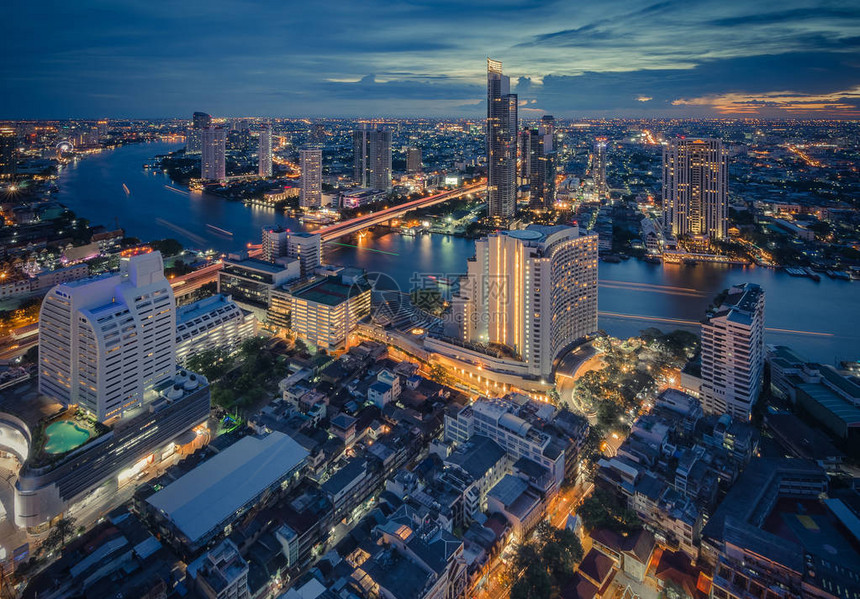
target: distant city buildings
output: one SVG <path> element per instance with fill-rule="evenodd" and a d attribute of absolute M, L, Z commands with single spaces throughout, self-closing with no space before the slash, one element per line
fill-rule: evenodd
<path fill-rule="evenodd" d="M 701 394 L 703 409 L 709 413 L 726 414 L 743 421 L 748 420 L 761 391 L 764 362 L 764 315 L 765 299 L 764 292 L 758 285 L 748 283 L 732 287 L 714 314 L 702 322 L 702 379 Z"/>
<path fill-rule="evenodd" d="M 414 173 L 419 173 L 423 171 L 422 158 L 422 152 L 420 147 L 408 147 L 406 151 L 407 172 L 411 174 Z"/>
<path fill-rule="evenodd" d="M 516 211 L 516 187 L 518 107 L 517 94 L 510 94 L 510 78 L 502 73 L 502 62 L 488 59 L 487 66 L 487 129 L 486 133 L 488 172 L 488 216 L 506 219 L 512 217 Z"/>
<path fill-rule="evenodd" d="M 202 149 L 203 138 L 202 140 L 203 131 L 211 126 L 212 122 L 212 118 L 209 114 L 201 112 L 194 112 L 192 119 L 192 125 L 187 131 L 186 136 L 186 154 L 200 154 Z"/>
<path fill-rule="evenodd" d="M 270 126 L 266 125 L 261 128 L 259 132 L 258 147 L 258 175 L 264 178 L 268 178 L 272 176 L 272 147 L 271 130 Z"/>
<path fill-rule="evenodd" d="M 527 363 L 529 373 L 543 377 L 551 376 L 553 362 L 561 352 L 577 340 L 597 330 L 597 237 L 593 235 L 580 235 L 577 229 L 572 227 L 531 225 L 525 230 L 502 231 L 476 242 L 476 256 L 468 262 L 468 274 L 461 282 L 459 295 L 454 299 L 454 321 L 459 329 L 458 336 L 467 342 L 507 347 L 514 358 Z"/>
<path fill-rule="evenodd" d="M 724 239 L 727 235 L 728 209 L 728 153 L 719 139 L 692 139 L 672 139 L 663 149 L 663 206 L 664 226 L 668 233 L 676 237 L 686 236 L 705 239 Z"/>
<path fill-rule="evenodd" d="M 359 187 L 383 190 L 387 191 L 391 189 L 392 170 L 391 163 L 391 153 L 392 135 L 391 131 L 383 128 L 368 128 L 363 126 L 353 132 L 354 165 L 353 170 L 353 180 Z"/>
<path fill-rule="evenodd" d="M 322 150 L 319 148 L 304 148 L 300 150 L 301 186 L 300 205 L 303 207 L 319 207 L 322 202 Z"/>
<path fill-rule="evenodd" d="M 175 372 L 175 304 L 172 290 L 164 274 L 160 252 L 153 252 L 122 259 L 120 273 L 61 284 L 52 289 L 44 299 L 40 315 L 39 374 L 39 392 L 55 398 L 66 406 L 76 405 L 88 411 L 100 422 L 114 419 L 142 404 L 145 390 Z"/>
<path fill-rule="evenodd" d="M 226 177 L 226 130 L 220 127 L 209 126 L 202 131 L 201 170 L 201 179 L 208 181 L 223 181 Z"/>

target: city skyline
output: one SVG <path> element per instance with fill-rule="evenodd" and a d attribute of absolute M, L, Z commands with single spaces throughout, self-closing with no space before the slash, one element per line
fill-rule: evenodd
<path fill-rule="evenodd" d="M 46 15 L 16 1 L 3 7 L 4 20 L 17 26 L 4 34 L 2 77 L 16 91 L 0 100 L 0 118 L 75 118 L 164 117 L 186 114 L 199 107 L 213 113 L 264 116 L 481 116 L 483 95 L 480 59 L 488 55 L 503 61 L 512 78 L 512 92 L 520 95 L 520 115 L 697 117 L 708 116 L 819 116 L 849 118 L 860 115 L 860 68 L 852 58 L 860 36 L 860 11 L 845 2 L 795 2 L 685 6 L 672 0 L 640 6 L 627 2 L 575 7 L 551 2 L 529 3 L 509 2 L 490 12 L 480 5 L 461 6 L 439 2 L 400 7 L 373 4 L 359 8 L 330 3 L 323 14 L 315 7 L 292 7 L 288 11 L 263 2 L 250 7 L 224 1 L 202 7 L 193 3 L 163 9 L 141 4 L 98 10 L 98 2 L 58 7 Z M 375 25 L 364 29 L 352 26 L 359 19 Z M 220 34 L 229 24 L 231 36 Z M 218 63 L 217 71 L 203 67 Z"/>

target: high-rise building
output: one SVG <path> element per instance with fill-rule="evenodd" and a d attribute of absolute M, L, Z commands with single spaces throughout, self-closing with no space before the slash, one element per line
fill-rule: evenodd
<path fill-rule="evenodd" d="M 369 128 L 363 127 L 354 131 L 353 137 L 354 143 L 354 182 L 362 188 L 373 188 L 387 191 L 391 189 L 392 172 L 391 151 L 392 135 L 391 131 L 383 128 Z"/>
<path fill-rule="evenodd" d="M 510 78 L 502 74 L 502 63 L 488 58 L 487 67 L 487 124 L 486 137 L 488 172 L 488 216 L 499 218 L 510 218 L 516 213 L 516 182 L 518 107 L 517 94 L 510 94 Z"/>
<path fill-rule="evenodd" d="M 461 281 L 459 294 L 454 299 L 455 318 L 460 329 L 459 336 L 465 341 L 483 344 L 494 344 L 507 347 L 515 357 L 528 364 L 529 374 L 549 378 L 555 358 L 576 340 L 597 331 L 597 235 L 580 235 L 578 229 L 561 225 L 553 226 L 530 225 L 527 229 L 498 232 L 476 242 L 476 256 L 468 262 L 468 275 Z"/>
<path fill-rule="evenodd" d="M 226 130 L 220 127 L 211 126 L 202 131 L 201 174 L 201 179 L 211 181 L 220 181 L 226 178 Z"/>
<path fill-rule="evenodd" d="M 258 149 L 258 174 L 260 177 L 267 178 L 272 176 L 272 151 L 271 128 L 268 126 L 263 126 L 259 132 Z"/>
<path fill-rule="evenodd" d="M 538 129 L 527 129 L 522 132 L 522 164 L 523 182 L 529 182 L 529 203 L 531 209 L 550 209 L 554 206 L 556 195 L 557 154 L 555 150 L 555 131 L 554 118 L 550 115 L 544 115 Z"/>
<path fill-rule="evenodd" d="M 263 260 L 274 263 L 281 258 L 286 258 L 290 260 L 299 260 L 301 264 L 300 269 L 302 277 L 310 276 L 321 263 L 321 240 L 318 234 L 303 232 L 294 232 L 278 227 L 271 226 L 262 228 L 262 242 Z"/>
<path fill-rule="evenodd" d="M 0 178 L 5 177 L 9 177 L 15 174 L 17 169 L 17 159 L 16 150 L 17 140 L 16 131 L 12 128 L 3 126 L 0 130 Z"/>
<path fill-rule="evenodd" d="M 675 236 L 707 237 L 715 239 L 726 238 L 727 230 L 728 155 L 720 139 L 674 139 L 663 148 L 663 213 L 665 230 Z"/>
<path fill-rule="evenodd" d="M 41 393 L 55 398 L 66 406 L 76 405 L 87 410 L 101 422 L 120 417 L 126 411 L 142 405 L 145 391 L 175 373 L 175 332 L 176 310 L 173 291 L 164 275 L 161 253 L 153 252 L 122 259 L 120 272 L 58 285 L 47 294 L 41 306 L 39 334 L 39 388 Z"/>
<path fill-rule="evenodd" d="M 300 204 L 303 207 L 319 207 L 322 202 L 322 150 L 319 148 L 302 148 L 300 152 L 301 183 Z"/>
<path fill-rule="evenodd" d="M 422 152 L 420 147 L 409 147 L 406 152 L 407 172 L 410 173 L 419 173 L 423 171 L 422 160 Z"/>
<path fill-rule="evenodd" d="M 371 305 L 371 287 L 366 281 L 362 272 L 358 275 L 347 273 L 358 269 L 346 269 L 344 274 L 313 279 L 303 286 L 289 290 L 291 317 L 291 330 L 297 335 L 321 349 L 332 350 L 343 346 L 349 334 L 355 327 L 358 322 L 370 313 Z"/>
<path fill-rule="evenodd" d="M 594 185 L 595 193 L 599 198 L 604 198 L 608 191 L 606 179 L 606 166 L 607 156 L 606 152 L 607 146 L 605 139 L 599 138 L 594 145 L 592 160 L 592 177 Z"/>
<path fill-rule="evenodd" d="M 748 283 L 731 287 L 727 296 L 715 313 L 702 323 L 702 337 L 701 396 L 703 409 L 708 413 L 728 414 L 735 418 L 747 420 L 761 391 L 764 365 L 764 347 L 763 343 L 765 298 L 763 290 L 758 285 Z"/>
<path fill-rule="evenodd" d="M 212 119 L 209 114 L 201 112 L 194 112 L 192 119 L 192 126 L 187 131 L 186 154 L 199 154 L 202 150 L 202 136 L 204 130 L 211 126 Z"/>

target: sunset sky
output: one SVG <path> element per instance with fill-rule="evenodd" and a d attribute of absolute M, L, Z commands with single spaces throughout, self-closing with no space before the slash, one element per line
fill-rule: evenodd
<path fill-rule="evenodd" d="M 457 2 L 447 0 L 381 1 L 188 0 L 180 3 L 145 0 L 84 0 L 72 2 L 6 0 L 0 7 L 0 71 L 4 90 L 0 97 L 0 119 L 188 116 L 197 109 L 219 116 L 480 116 L 485 113 L 485 57 L 500 59 L 520 96 L 522 117 L 551 113 L 558 117 L 813 116 L 860 117 L 860 4 L 856 2 L 669 0 L 655 3 L 609 0 L 597 2 L 508 0 Z"/>

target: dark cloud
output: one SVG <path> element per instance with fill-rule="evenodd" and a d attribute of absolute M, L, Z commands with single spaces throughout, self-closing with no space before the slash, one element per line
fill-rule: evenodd
<path fill-rule="evenodd" d="M 314 3 L 277 0 L 188 0 L 174 4 L 145 0 L 80 0 L 76 2 L 0 1 L 0 82 L 0 118 L 159 116 L 183 115 L 201 108 L 218 115 L 319 115 L 358 116 L 371 112 L 388 115 L 483 114 L 484 56 L 500 58 L 515 82 L 515 91 L 529 101 L 528 107 L 563 114 L 694 110 L 691 104 L 673 105 L 676 100 L 731 93 L 760 94 L 779 91 L 822 95 L 860 86 L 856 55 L 860 40 L 860 14 L 854 3 L 816 0 L 669 0 L 645 4 L 627 0 L 576 3 L 565 0 L 409 0 L 393 3 L 383 0 L 323 0 Z"/>

